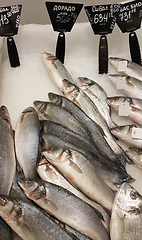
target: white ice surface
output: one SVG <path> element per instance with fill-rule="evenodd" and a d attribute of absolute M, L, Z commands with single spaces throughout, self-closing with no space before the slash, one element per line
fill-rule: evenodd
<path fill-rule="evenodd" d="M 55 55 L 56 45 L 58 34 L 58 32 L 54 32 L 51 25 L 44 25 L 30 24 L 28 25 L 20 25 L 18 35 L 14 37 L 20 58 L 20 67 L 15 68 L 11 68 L 8 57 L 6 39 L 4 39 L 4 45 L 0 44 L 0 53 L 2 53 L 2 59 L 0 69 L 0 105 L 4 104 L 8 109 L 10 113 L 13 129 L 15 129 L 16 122 L 21 112 L 28 106 L 33 106 L 33 100 L 48 100 L 47 94 L 51 91 L 60 94 L 60 92 L 50 79 L 41 58 L 41 53 L 45 51 L 54 55 Z M 86 23 L 76 23 L 71 32 L 65 34 L 66 36 L 65 66 L 68 71 L 74 80 L 75 82 L 78 77 L 84 77 L 91 78 L 102 86 L 106 91 L 109 96 L 122 95 L 122 91 L 116 90 L 112 82 L 108 78 L 108 74 L 98 75 L 98 52 L 100 36 L 94 35 L 90 23 Z M 119 57 L 129 59 L 131 60 L 129 48 L 129 33 L 122 34 L 116 24 L 112 34 L 107 36 L 108 41 L 109 57 Z M 134 185 L 142 194 L 142 172 L 129 166 L 129 170 L 131 173 L 137 180 Z M 112 112 L 112 118 L 118 125 L 122 125 L 126 123 L 131 123 L 128 117 L 120 117 L 114 112 Z M 140 46 L 142 45 L 142 30 L 140 29 L 136 31 Z M 109 73 L 116 73 L 113 67 L 109 65 Z"/>

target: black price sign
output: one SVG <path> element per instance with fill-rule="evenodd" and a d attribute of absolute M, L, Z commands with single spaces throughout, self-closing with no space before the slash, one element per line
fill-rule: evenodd
<path fill-rule="evenodd" d="M 117 16 L 117 23 L 119 27 L 123 33 L 133 31 L 140 28 L 141 23 L 142 11 L 142 1 L 141 1 L 137 0 L 139 1 L 134 1 L 123 4 L 121 4 L 121 6 L 119 14 Z"/>
<path fill-rule="evenodd" d="M 12 36 L 17 34 L 20 22 L 20 17 L 22 6 L 23 5 L 15 5 L 11 6 L 5 7 L 0 7 L 0 36 Z"/>
<path fill-rule="evenodd" d="M 86 6 L 84 7 L 89 20 L 91 24 L 93 30 L 95 34 L 99 34 L 101 35 L 111 33 L 114 27 L 116 20 L 116 12 L 117 14 L 120 10 L 120 4 L 109 4 L 107 5 L 102 5 Z"/>
<path fill-rule="evenodd" d="M 73 26 L 76 21 L 79 14 L 83 6 L 83 4 L 68 3 L 58 2 L 48 2 L 48 0 L 45 4 L 49 14 L 54 31 L 63 32 L 70 32 Z"/>

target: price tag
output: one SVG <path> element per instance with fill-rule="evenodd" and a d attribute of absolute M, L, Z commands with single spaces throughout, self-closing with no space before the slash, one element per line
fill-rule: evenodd
<path fill-rule="evenodd" d="M 126 78 L 125 76 L 121 76 L 117 78 L 116 87 L 116 89 L 124 89 L 125 88 L 125 84 Z"/>
<path fill-rule="evenodd" d="M 142 1 L 140 0 L 135 0 L 137 1 L 133 1 L 122 4 L 124 3 L 121 3 L 121 5 L 120 12 L 118 12 L 116 13 L 117 19 L 117 23 L 119 27 L 123 33 L 133 31 L 140 28 L 141 23 L 142 11 Z"/>
<path fill-rule="evenodd" d="M 22 6 L 23 5 L 15 5 L 11 6 L 5 7 L 0 7 L 0 36 L 12 36 L 17 34 L 20 22 L 20 17 Z"/>
<path fill-rule="evenodd" d="M 122 72 L 126 71 L 127 67 L 127 61 L 123 60 L 125 61 L 120 61 L 118 65 L 118 70 L 117 68 L 118 72 Z"/>
<path fill-rule="evenodd" d="M 83 6 L 83 4 L 70 3 L 60 2 L 48 2 L 48 1 L 44 4 L 46 4 L 47 12 L 48 10 L 49 15 L 54 31 L 63 32 L 70 32 L 73 26 L 76 21 L 79 14 Z"/>
<path fill-rule="evenodd" d="M 119 107 L 118 115 L 121 116 L 129 116 L 129 103 L 127 102 L 120 102 Z"/>
<path fill-rule="evenodd" d="M 101 35 L 111 33 L 114 27 L 116 20 L 116 15 L 115 17 L 116 12 L 119 12 L 120 8 L 120 4 L 109 4 L 107 5 L 100 5 L 86 6 L 84 7 L 89 20 L 91 24 L 93 30 L 95 34 L 99 34 Z"/>
<path fill-rule="evenodd" d="M 131 137 L 133 138 L 142 139 L 142 128 L 138 128 L 134 127 L 133 126 L 132 131 Z"/>

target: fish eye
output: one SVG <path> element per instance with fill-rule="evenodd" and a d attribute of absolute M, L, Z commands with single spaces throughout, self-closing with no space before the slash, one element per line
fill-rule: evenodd
<path fill-rule="evenodd" d="M 130 197 L 134 200 L 138 199 L 137 198 L 137 192 L 134 190 L 133 189 L 130 193 Z"/>
<path fill-rule="evenodd" d="M 26 184 L 29 186 L 33 185 L 32 184 L 32 180 L 30 179 L 26 179 Z"/>

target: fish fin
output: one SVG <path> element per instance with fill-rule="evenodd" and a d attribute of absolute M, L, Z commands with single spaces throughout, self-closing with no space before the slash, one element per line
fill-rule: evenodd
<path fill-rule="evenodd" d="M 82 174 L 82 170 L 78 167 L 76 163 L 75 163 L 71 160 L 69 158 L 69 165 L 77 172 L 81 174 Z"/>

